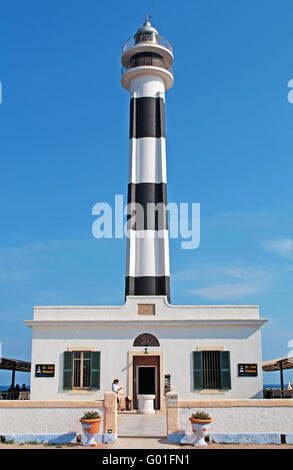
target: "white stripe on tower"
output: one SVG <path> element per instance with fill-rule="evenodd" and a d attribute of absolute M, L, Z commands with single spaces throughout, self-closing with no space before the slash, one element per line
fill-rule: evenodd
<path fill-rule="evenodd" d="M 166 295 L 170 302 L 170 288 L 169 251 L 168 230 L 166 212 L 167 199 L 166 182 L 165 103 L 165 88 L 172 86 L 173 78 L 167 68 L 171 65 L 173 58 L 172 52 L 160 45 L 158 33 L 146 22 L 134 38 L 134 45 L 126 50 L 122 56 L 122 63 L 128 68 L 122 79 L 122 85 L 131 93 L 130 110 L 130 127 L 128 197 L 128 204 L 134 206 L 138 204 L 144 209 L 144 217 L 138 218 L 140 211 L 132 212 L 133 206 L 129 212 L 127 250 L 126 289 L 126 295 Z M 146 32 L 156 36 L 156 42 L 151 41 L 145 36 Z M 166 49 L 164 53 L 168 60 L 162 56 L 161 48 Z M 136 213 L 135 224 L 132 217 Z"/>

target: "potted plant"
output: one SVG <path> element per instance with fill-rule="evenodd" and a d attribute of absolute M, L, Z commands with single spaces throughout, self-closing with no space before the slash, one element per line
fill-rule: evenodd
<path fill-rule="evenodd" d="M 82 422 L 83 431 L 87 440 L 86 441 L 84 445 L 87 446 L 96 446 L 97 444 L 96 439 L 95 439 L 97 434 L 99 434 L 100 424 L 102 420 L 101 416 L 98 412 L 94 411 L 88 411 L 87 413 L 86 411 L 80 420 L 81 424 Z"/>
<path fill-rule="evenodd" d="M 197 412 L 192 414 L 192 415 L 189 419 L 191 423 L 192 427 L 193 435 L 194 433 L 195 440 L 193 444 L 196 446 L 207 446 L 207 443 L 205 441 L 205 436 L 207 435 L 210 423 L 212 422 L 212 419 L 207 412 L 203 411 L 199 411 Z"/>

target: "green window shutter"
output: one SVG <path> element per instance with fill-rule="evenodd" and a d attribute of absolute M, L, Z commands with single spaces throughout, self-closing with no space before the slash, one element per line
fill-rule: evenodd
<path fill-rule="evenodd" d="M 228 351 L 221 351 L 220 354 L 220 364 L 221 376 L 220 374 L 221 382 L 221 389 L 226 390 L 230 390 L 231 388 L 231 381 L 230 360 L 230 352 Z"/>
<path fill-rule="evenodd" d="M 63 389 L 66 390 L 71 390 L 72 388 L 72 379 L 73 359 L 73 353 L 69 351 L 65 351 L 64 353 L 63 372 Z"/>
<path fill-rule="evenodd" d="M 198 390 L 203 389 L 203 369 L 202 352 L 200 351 L 193 351 L 193 388 L 194 390 Z"/>
<path fill-rule="evenodd" d="M 99 390 L 100 388 L 100 351 L 94 351 L 92 352 L 91 353 L 91 374 L 90 385 L 91 389 L 95 390 Z"/>

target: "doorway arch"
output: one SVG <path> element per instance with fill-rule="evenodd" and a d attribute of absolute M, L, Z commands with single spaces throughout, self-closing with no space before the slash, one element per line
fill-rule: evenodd
<path fill-rule="evenodd" d="M 157 338 L 153 335 L 149 333 L 143 333 L 141 334 L 135 338 L 133 345 L 133 346 L 144 347 L 150 346 L 154 347 L 158 347 L 161 345 L 160 344 Z"/>

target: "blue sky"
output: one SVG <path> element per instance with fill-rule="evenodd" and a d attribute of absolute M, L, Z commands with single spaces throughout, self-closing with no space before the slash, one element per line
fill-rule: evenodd
<path fill-rule="evenodd" d="M 171 301 L 175 304 L 259 304 L 262 317 L 270 320 L 262 330 L 263 360 L 287 355 L 293 347 L 293 238 L 292 151 L 293 105 L 288 102 L 288 81 L 293 78 L 292 51 L 292 2 L 215 0 L 175 1 L 110 2 L 62 0 L 21 2 L 12 0 L 1 6 L 0 31 L 0 80 L 2 84 L 2 102 L 0 106 L 0 311 L 2 352 L 4 356 L 30 360 L 31 330 L 24 325 L 24 320 L 32 318 L 33 305 L 87 305 L 120 304 L 124 302 L 125 240 L 108 239 L 96 240 L 91 235 L 93 204 L 103 201 L 113 204 L 115 194 L 127 194 L 129 95 L 120 86 L 120 57 L 122 43 L 136 32 L 147 10 L 152 16 L 151 22 L 174 46 L 174 86 L 166 95 L 168 202 L 199 202 L 201 206 L 201 243 L 197 250 L 181 250 L 180 240 L 171 240 Z M 264 373 L 265 383 L 278 382 L 278 373 Z M 0 383 L 10 383 L 10 374 L 0 372 Z M 285 372 L 285 381 L 293 380 L 293 372 Z M 19 374 L 16 380 L 22 383 L 27 377 Z"/>

